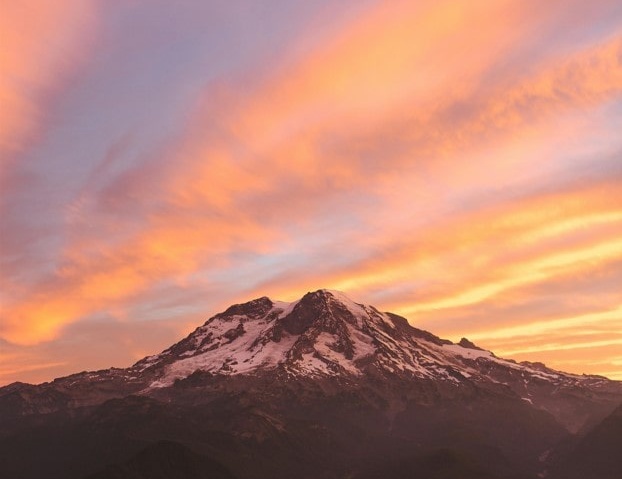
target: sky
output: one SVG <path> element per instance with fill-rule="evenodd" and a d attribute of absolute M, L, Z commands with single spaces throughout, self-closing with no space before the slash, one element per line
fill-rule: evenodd
<path fill-rule="evenodd" d="M 463 336 L 503 357 L 540 362 L 563 371 L 604 375 L 622 380 L 622 3 L 618 0 L 437 0 L 433 1 L 227 0 L 57 0 L 53 2 L 0 0 L 0 385 L 16 381 L 37 383 L 78 371 L 128 366 L 144 356 L 161 351 L 231 304 L 265 296 L 289 302 L 321 287 L 343 291 L 355 300 L 408 317 L 411 324 L 457 342 Z"/>

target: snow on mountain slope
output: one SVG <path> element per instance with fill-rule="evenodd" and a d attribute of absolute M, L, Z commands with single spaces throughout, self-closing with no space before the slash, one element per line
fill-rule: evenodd
<path fill-rule="evenodd" d="M 279 368 L 291 375 L 312 376 L 386 374 L 443 380 L 458 383 L 465 381 L 492 381 L 505 384 L 518 382 L 519 386 L 512 384 L 512 388 L 527 400 L 532 400 L 528 384 L 534 381 L 544 381 L 556 387 L 574 385 L 585 381 L 598 382 L 597 378 L 557 372 L 538 365 L 522 364 L 498 358 L 492 353 L 478 348 L 466 340 L 457 345 L 411 326 L 405 319 L 390 313 L 382 313 L 373 307 L 356 303 L 342 293 L 328 290 L 319 290 L 291 303 L 273 301 L 266 297 L 232 307 L 210 319 L 186 338 L 160 354 L 146 358 L 135 365 L 134 369 L 153 372 L 155 378 L 150 387 L 167 387 L 197 371 L 223 375 L 251 374 L 256 371 Z"/>
<path fill-rule="evenodd" d="M 18 415 L 47 413 L 73 407 L 93 406 L 113 398 L 137 395 L 176 400 L 186 386 L 199 396 L 213 393 L 212 384 L 242 385 L 264 380 L 278 388 L 294 384 L 301 388 L 330 384 L 339 391 L 354 388 L 374 390 L 389 404 L 398 403 L 396 410 L 405 407 L 400 401 L 414 390 L 422 403 L 480 394 L 506 398 L 547 412 L 571 432 L 583 430 L 603 419 L 622 399 L 622 383 L 597 376 L 584 376 L 555 371 L 539 363 L 520 363 L 500 358 L 464 339 L 457 344 L 411 326 L 405 318 L 353 301 L 341 292 L 320 289 L 290 303 L 273 301 L 266 297 L 233 306 L 211 318 L 187 337 L 159 354 L 147 357 L 128 368 L 78 373 L 39 385 L 14 384 L 0 389 L 0 405 Z"/>

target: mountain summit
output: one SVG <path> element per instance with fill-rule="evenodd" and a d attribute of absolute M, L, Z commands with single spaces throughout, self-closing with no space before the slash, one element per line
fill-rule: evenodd
<path fill-rule="evenodd" d="M 590 421 L 590 414 L 583 410 L 581 396 L 595 391 L 607 395 L 612 382 L 602 377 L 571 374 L 550 369 L 539 363 L 517 362 L 499 358 L 464 338 L 457 344 L 411 326 L 405 318 L 394 314 L 381 312 L 373 306 L 356 303 L 342 292 L 323 289 L 305 294 L 300 300 L 289 303 L 263 297 L 241 304 L 237 304 L 214 316 L 187 337 L 159 354 L 145 358 L 129 369 L 134 377 L 151 378 L 147 389 L 169 387 L 195 373 L 207 373 L 215 375 L 255 375 L 268 372 L 279 373 L 282 378 L 304 377 L 379 378 L 424 379 L 441 382 L 456 387 L 477 384 L 493 389 L 502 385 L 535 407 L 549 411 L 568 429 L 578 431 Z M 574 399 L 559 402 L 567 396 Z"/>
<path fill-rule="evenodd" d="M 166 387 L 198 370 L 225 375 L 250 374 L 259 370 L 277 369 L 285 373 L 296 376 L 355 375 L 387 373 L 453 380 L 471 375 L 460 376 L 461 363 L 455 361 L 456 351 L 451 342 L 440 339 L 431 334 L 411 327 L 405 319 L 392 314 L 379 312 L 376 308 L 354 302 L 342 293 L 326 289 L 308 293 L 299 300 L 291 303 L 275 301 L 265 297 L 231 307 L 210 319 L 186 338 L 160 354 L 146 358 L 135 365 L 140 371 L 150 370 L 157 371 L 158 380 L 151 387 Z M 473 352 L 464 350 L 464 354 L 470 357 L 476 356 Z"/>
<path fill-rule="evenodd" d="M 0 476 L 19 478 L 150 477 L 166 463 L 171 471 L 192 471 L 188 477 L 284 478 L 289 477 L 349 477 L 367 479 L 378 477 L 467 477 L 512 479 L 546 477 L 568 469 L 576 443 L 610 416 L 622 400 L 622 383 L 599 377 L 558 372 L 541 364 L 502 359 L 464 338 L 457 344 L 411 326 L 405 318 L 353 301 L 341 292 L 322 289 L 308 294 L 290 304 L 263 297 L 232 306 L 211 318 L 180 342 L 127 368 L 79 373 L 36 386 L 16 383 L 0 389 L 0 450 L 8 451 L 0 460 Z M 45 450 L 52 437 L 55 445 L 36 464 L 29 460 L 34 440 Z"/>

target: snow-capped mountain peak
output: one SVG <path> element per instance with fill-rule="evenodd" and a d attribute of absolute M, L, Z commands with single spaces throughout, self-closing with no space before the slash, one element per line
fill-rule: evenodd
<path fill-rule="evenodd" d="M 370 336 L 362 333 L 365 324 L 375 322 L 391 324 L 387 317 L 373 309 L 354 302 L 341 293 L 327 290 L 321 290 L 307 294 L 299 300 L 291 303 L 276 301 L 264 297 L 242 304 L 233 305 L 222 313 L 215 315 L 186 338 L 158 355 L 149 357 L 137 363 L 136 367 L 160 370 L 162 374 L 153 386 L 166 386 L 198 370 L 219 374 L 244 374 L 259 369 L 281 367 L 295 373 L 320 374 L 333 374 L 339 372 L 360 373 L 353 362 L 376 352 Z"/>
<path fill-rule="evenodd" d="M 314 377 L 329 376 L 399 376 L 446 381 L 455 384 L 466 382 L 491 382 L 509 384 L 526 400 L 531 400 L 528 380 L 545 381 L 556 386 L 581 382 L 587 378 L 498 358 L 490 351 L 483 350 L 464 338 L 457 344 L 411 326 L 405 318 L 389 313 L 382 313 L 372 306 L 357 303 L 341 292 L 324 289 L 308 293 L 295 302 L 282 302 L 263 297 L 246 303 L 233 305 L 223 312 L 214 316 L 183 340 L 158 355 L 146 358 L 135 365 L 134 369 L 151 374 L 151 388 L 168 387 L 198 371 L 216 375 L 243 375 L 266 371 L 277 371 L 285 375 Z"/>

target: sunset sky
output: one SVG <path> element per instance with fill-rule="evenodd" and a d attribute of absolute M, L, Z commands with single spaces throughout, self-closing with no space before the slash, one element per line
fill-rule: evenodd
<path fill-rule="evenodd" d="M 618 0 L 490 0 L 414 1 L 246 0 L 0 1 L 0 385 L 14 381 L 39 382 L 82 370 L 127 366 L 170 345 L 228 305 L 264 296 L 290 301 L 319 288 L 341 289 L 353 299 L 405 316 L 416 326 L 457 342 L 463 336 L 503 357 L 542 362 L 561 370 L 622 378 L 622 3 Z"/>

